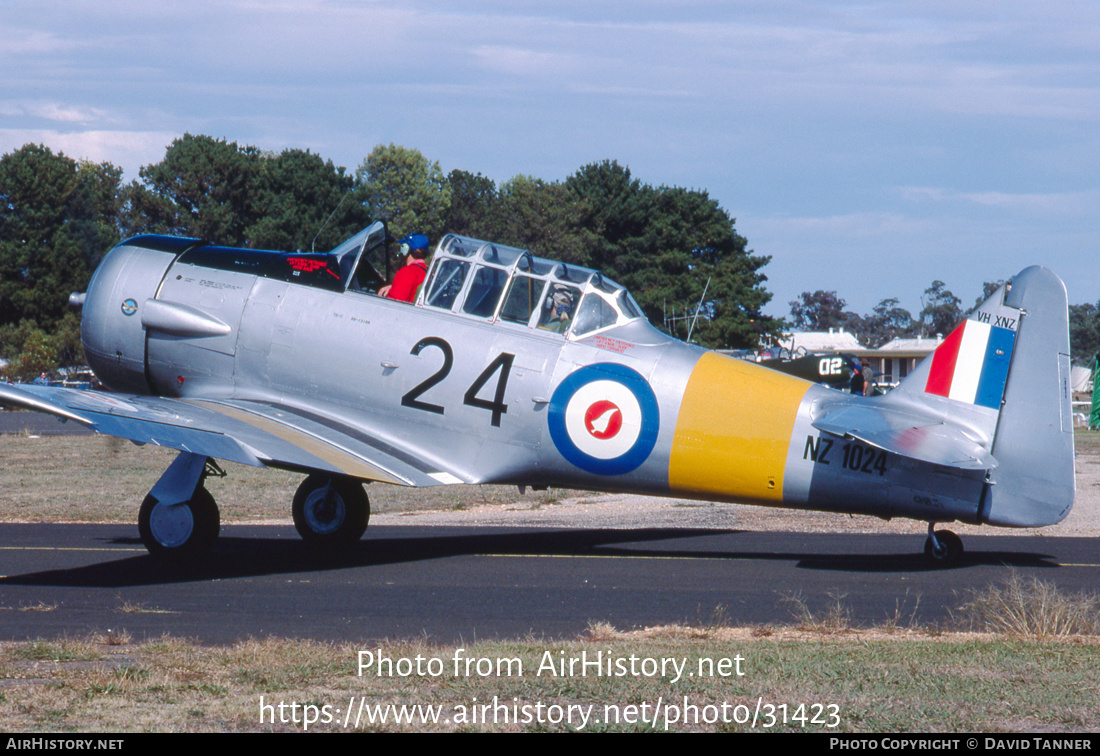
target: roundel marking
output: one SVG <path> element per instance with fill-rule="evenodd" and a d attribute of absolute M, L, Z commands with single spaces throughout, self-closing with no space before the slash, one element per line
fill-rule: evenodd
<path fill-rule="evenodd" d="M 655 445 L 659 428 L 659 409 L 652 389 L 641 375 L 628 367 L 611 363 L 601 363 L 580 368 L 567 377 L 555 390 L 549 406 L 548 417 L 549 431 L 555 446 L 567 461 L 588 472 L 604 475 L 613 475 L 631 472 L 645 462 Z"/>
<path fill-rule="evenodd" d="M 122 303 L 121 308 L 124 315 L 131 316 L 137 312 L 138 308 L 137 302 L 133 298 L 128 298 Z"/>
<path fill-rule="evenodd" d="M 622 429 L 622 410 L 612 402 L 607 400 L 597 400 L 585 411 L 585 428 L 594 437 L 601 440 L 612 438 Z"/>

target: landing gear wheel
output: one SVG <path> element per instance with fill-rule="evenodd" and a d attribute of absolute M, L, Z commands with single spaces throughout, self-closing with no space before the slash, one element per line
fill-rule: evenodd
<path fill-rule="evenodd" d="M 207 550 L 212 546 L 220 531 L 220 515 L 214 499 L 206 489 L 199 485 L 190 501 L 170 506 L 161 505 L 153 496 L 146 496 L 139 511 L 139 531 L 142 541 L 152 556 L 159 558 L 175 559 L 189 557 Z"/>
<path fill-rule="evenodd" d="M 292 510 L 294 523 L 299 533 L 306 542 L 315 546 L 347 547 L 359 540 L 367 528 L 370 511 L 368 498 L 361 483 L 355 480 L 318 475 L 310 475 L 299 487 L 294 498 Z"/>
<path fill-rule="evenodd" d="M 941 566 L 957 562 L 964 550 L 961 538 L 953 532 L 945 530 L 933 532 L 930 527 L 924 550 L 926 558 L 933 564 Z"/>

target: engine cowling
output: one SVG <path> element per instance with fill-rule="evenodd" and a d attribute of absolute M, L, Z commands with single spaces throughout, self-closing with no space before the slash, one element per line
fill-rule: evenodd
<path fill-rule="evenodd" d="M 90 282 L 82 307 L 82 340 L 87 362 L 102 383 L 114 391 L 145 394 L 151 393 L 146 371 L 146 331 L 142 323 L 146 301 L 155 298 L 167 271 L 179 254 L 200 242 L 196 240 L 159 236 L 141 236 L 125 241 L 108 252 L 97 268 Z"/>

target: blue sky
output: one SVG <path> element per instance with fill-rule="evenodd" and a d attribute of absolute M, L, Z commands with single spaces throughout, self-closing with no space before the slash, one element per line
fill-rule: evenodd
<path fill-rule="evenodd" d="M 802 290 L 834 290 L 861 314 L 888 296 L 917 313 L 922 291 L 939 278 L 969 307 L 986 281 L 1009 277 L 1028 264 L 1046 264 L 1066 280 L 1071 304 L 1100 300 L 1100 3 L 939 0 L 872 2 L 508 0 L 463 3 L 331 0 L 111 0 L 0 0 L 0 154 L 34 141 L 76 158 L 115 162 L 134 179 L 140 166 L 162 159 L 166 145 L 187 131 L 273 150 L 305 147 L 354 171 L 375 144 L 391 142 L 418 149 L 444 168 L 480 172 L 500 182 L 520 173 L 560 181 L 585 163 L 614 158 L 645 183 L 704 189 L 731 213 L 754 252 L 771 256 L 766 287 L 775 296 L 767 312 L 784 317 Z"/>

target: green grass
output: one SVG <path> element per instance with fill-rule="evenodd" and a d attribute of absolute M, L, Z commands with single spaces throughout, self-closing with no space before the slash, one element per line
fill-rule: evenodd
<path fill-rule="evenodd" d="M 437 644 L 426 638 L 347 644 L 269 638 L 210 648 L 171 636 L 135 645 L 124 632 L 85 639 L 0 644 L 0 729 L 21 732 L 65 731 L 82 732 L 193 731 L 232 732 L 377 730 L 382 731 L 749 731 L 851 733 L 984 732 L 1094 732 L 1100 725 L 1096 672 L 1100 659 L 1096 595 L 1063 595 L 1048 584 L 1011 577 L 1003 583 L 965 597 L 952 627 L 921 627 L 892 621 L 873 629 L 852 628 L 843 599 L 817 618 L 794 598 L 794 626 L 726 627 L 721 606 L 699 624 L 623 632 L 604 622 L 593 622 L 580 638 L 564 641 L 531 637 L 509 641 Z M 438 706 L 439 720 L 344 722 L 347 712 Z M 565 719 L 565 712 L 588 713 L 588 719 Z M 613 660 L 595 667 L 582 664 L 600 658 Z M 1081 621 L 1072 626 L 1060 620 L 1067 615 Z"/>
<path fill-rule="evenodd" d="M 1100 431 L 1084 429 L 1076 429 L 1074 433 L 1075 449 L 1079 455 L 1100 455 Z"/>
<path fill-rule="evenodd" d="M 139 447 L 125 440 L 100 436 L 63 436 L 35 437 L 24 434 L 0 435 L 0 522 L 134 522 L 142 499 L 175 457 L 176 451 L 154 446 Z M 287 521 L 290 516 L 290 502 L 304 476 L 290 472 L 225 463 L 226 478 L 209 478 L 206 485 L 217 500 L 223 522 Z M 441 486 L 417 489 L 375 483 L 367 487 L 373 513 L 397 513 L 430 510 L 459 510 L 482 504 L 520 505 L 534 509 L 556 503 L 562 494 L 560 490 L 519 492 L 515 486 Z M 1078 456 L 1100 461 L 1100 431 L 1078 430 L 1075 435 Z"/>
<path fill-rule="evenodd" d="M 5 731 L 239 731 L 516 731 L 581 729 L 581 721 L 551 721 L 556 712 L 588 710 L 590 718 L 582 729 L 602 731 L 672 730 L 677 731 L 943 732 L 1094 731 L 1100 726 L 1095 670 L 1100 659 L 1100 645 L 1093 641 L 1033 641 L 994 635 L 853 632 L 820 634 L 777 629 L 669 628 L 622 634 L 603 624 L 574 642 L 527 640 L 463 645 L 461 657 L 486 661 L 485 670 L 501 659 L 512 660 L 511 675 L 455 672 L 454 659 L 459 647 L 418 641 L 361 646 L 271 639 L 207 650 L 173 638 L 131 647 L 97 647 L 74 655 L 79 659 L 37 659 L 40 643 L 7 644 L 0 649 L 0 681 L 5 689 L 0 724 Z M 685 675 L 615 674 L 551 674 L 546 664 L 600 653 L 615 659 L 674 659 L 685 663 Z M 345 711 L 358 709 L 363 705 L 439 706 L 446 721 L 343 725 Z M 362 651 L 389 658 L 395 671 L 370 665 L 362 676 L 356 667 Z M 477 706 L 505 703 L 489 721 L 469 721 Z M 732 660 L 723 674 L 697 674 L 712 662 L 738 659 L 742 676 Z M 331 720 L 306 724 L 302 717 L 308 705 L 320 717 L 327 708 Z M 267 705 L 283 703 L 285 709 L 260 713 L 261 696 Z M 509 721 L 525 705 L 528 721 Z M 409 673 L 418 657 L 424 674 Z"/>

